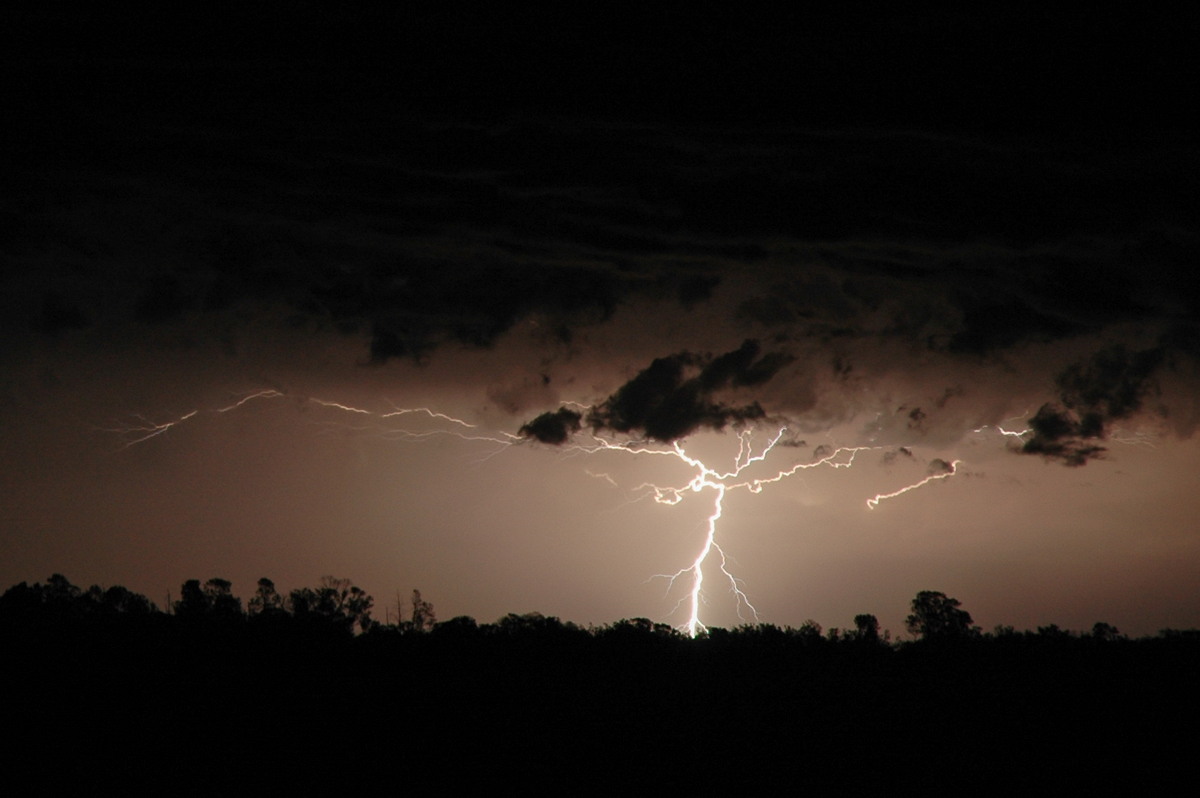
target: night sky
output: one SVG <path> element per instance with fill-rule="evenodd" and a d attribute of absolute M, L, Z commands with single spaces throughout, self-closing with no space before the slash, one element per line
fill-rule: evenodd
<path fill-rule="evenodd" d="M 847 627 L 862 612 L 899 634 L 912 596 L 930 588 L 959 598 L 981 626 L 1088 628 L 1103 620 L 1132 635 L 1200 625 L 1200 442 L 1199 144 L 1185 117 L 1200 89 L 1191 49 L 1198 30 L 1182 18 L 1020 9 L 945 16 L 697 13 L 678 3 L 630 13 L 475 10 L 443 3 L 348 11 L 316 3 L 203 4 L 166 18 L 154 3 L 85 12 L 43 3 L 4 10 L 7 92 L 0 206 L 0 585 L 64 574 L 77 584 L 121 584 L 162 604 L 188 578 L 226 577 L 244 598 L 264 575 L 286 590 L 343 575 L 374 594 L 380 621 L 396 596 L 418 587 L 443 618 L 537 611 L 586 625 L 635 616 L 685 624 L 687 585 L 658 577 L 688 567 L 701 549 L 717 490 L 687 491 L 670 507 L 650 486 L 685 488 L 698 471 L 673 456 L 614 449 L 683 450 L 719 471 L 779 443 L 731 484 L 834 458 L 753 491 L 730 487 L 716 534 L 729 570 L 763 622 Z M 700 619 L 722 627 L 754 620 L 710 559 Z M 931 478 L 927 485 L 869 508 L 867 500 Z"/>

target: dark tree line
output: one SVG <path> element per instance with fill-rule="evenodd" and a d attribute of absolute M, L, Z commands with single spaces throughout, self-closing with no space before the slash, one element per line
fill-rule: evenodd
<path fill-rule="evenodd" d="M 67 621 L 169 618 L 185 626 L 246 625 L 334 630 L 347 636 L 428 633 L 432 639 L 465 640 L 478 638 L 559 640 L 585 637 L 600 640 L 632 639 L 686 641 L 686 635 L 672 627 L 643 618 L 625 619 L 599 627 L 584 627 L 539 613 L 509 614 L 488 625 L 464 615 L 438 623 L 433 605 L 414 589 L 407 610 L 397 602 L 395 622 L 381 622 L 371 616 L 376 604 L 372 596 L 348 579 L 324 576 L 316 586 L 296 588 L 283 595 L 269 578 L 259 578 L 254 594 L 245 602 L 233 592 L 233 584 L 226 579 L 186 580 L 165 613 L 146 597 L 120 586 L 79 588 L 59 573 L 42 583 L 18 583 L 0 596 L 0 618 L 10 621 Z M 1114 626 L 1101 621 L 1085 632 L 1066 631 L 1053 624 L 1023 633 L 1002 625 L 989 634 L 976 625 L 958 600 L 937 591 L 920 591 L 912 601 L 905 625 L 913 640 L 895 643 L 873 613 L 855 615 L 852 628 L 824 628 L 811 619 L 797 627 L 778 627 L 768 624 L 745 625 L 731 629 L 713 628 L 700 635 L 697 646 L 709 641 L 780 639 L 801 646 L 847 645 L 895 650 L 916 643 L 962 643 L 1035 638 L 1053 641 L 1090 640 L 1101 642 L 1129 642 Z M 1194 630 L 1162 630 L 1157 639 L 1190 639 L 1200 633 Z"/>
<path fill-rule="evenodd" d="M 255 593 L 243 611 L 242 600 L 233 594 L 231 582 L 223 579 L 210 579 L 202 585 L 198 580 L 189 580 L 181 587 L 181 598 L 172 605 L 174 616 L 184 620 L 243 620 L 280 622 L 284 618 L 307 624 L 322 624 L 350 631 L 366 632 L 374 625 L 371 615 L 373 598 L 349 580 L 325 576 L 316 587 L 303 587 L 295 589 L 285 596 L 278 593 L 272 579 L 259 578 Z"/>
<path fill-rule="evenodd" d="M 57 574 L 44 583 L 16 585 L 0 596 L 0 704 L 5 710 L 11 740 L 0 748 L 11 778 L 31 775 L 42 788 L 127 794 L 315 794 L 361 786 L 401 789 L 419 772 L 445 792 L 481 793 L 502 782 L 536 794 L 560 794 L 587 783 L 606 793 L 664 788 L 675 794 L 890 794 L 900 792 L 1075 794 L 1128 786 L 1127 794 L 1170 794 L 1169 776 L 1192 760 L 1180 734 L 1200 710 L 1194 679 L 1200 662 L 1200 633 L 1190 629 L 1131 641 L 1103 622 L 1083 633 L 1048 626 L 1023 633 L 1004 627 L 983 633 L 956 599 L 928 590 L 913 599 L 907 626 L 917 639 L 893 643 L 873 615 L 859 614 L 848 629 L 825 629 L 811 620 L 795 628 L 761 624 L 710 630 L 694 640 L 667 625 L 639 617 L 588 628 L 537 613 L 511 614 L 482 625 L 466 615 L 437 622 L 431 604 L 414 590 L 401 623 L 376 622 L 372 598 L 347 580 L 330 578 L 283 594 L 265 578 L 244 603 L 227 580 L 188 581 L 167 613 L 125 588 L 79 588 Z"/>

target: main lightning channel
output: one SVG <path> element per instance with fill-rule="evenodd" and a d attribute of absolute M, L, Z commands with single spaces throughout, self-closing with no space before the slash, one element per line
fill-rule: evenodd
<path fill-rule="evenodd" d="M 714 492 L 713 509 L 708 517 L 700 550 L 690 564 L 672 574 L 655 574 L 667 580 L 671 588 L 681 579 L 689 579 L 690 583 L 684 598 L 675 608 L 687 605 L 688 617 L 678 628 L 694 638 L 707 629 L 700 617 L 704 585 L 704 567 L 713 556 L 734 597 L 739 620 L 759 620 L 758 612 L 729 568 L 726 556 L 717 539 L 718 527 L 724 511 L 724 500 L 729 491 L 742 489 L 757 495 L 766 486 L 778 483 L 802 471 L 822 467 L 837 469 L 852 467 L 859 452 L 887 448 L 880 446 L 818 448 L 816 460 L 794 464 L 767 477 L 744 477 L 743 473 L 753 465 L 764 462 L 785 438 L 788 429 L 784 426 L 779 428 L 758 453 L 754 452 L 751 431 L 740 431 L 738 451 L 730 470 L 720 471 L 687 452 L 682 442 L 677 441 L 668 447 L 651 444 L 643 441 L 615 442 L 593 436 L 591 444 L 575 444 L 570 450 L 589 455 L 609 451 L 672 457 L 695 469 L 692 478 L 682 486 L 643 483 L 634 489 L 664 505 L 677 505 L 690 494 L 710 490 Z M 939 473 L 933 474 L 891 493 L 877 495 L 866 501 L 868 509 L 874 509 L 882 502 L 915 490 L 933 481 L 945 479 L 955 474 L 961 461 L 956 460 Z"/>
<path fill-rule="evenodd" d="M 631 491 L 666 506 L 676 505 L 692 494 L 712 492 L 712 509 L 706 520 L 700 548 L 690 563 L 674 573 L 651 576 L 668 580 L 668 592 L 682 579 L 689 584 L 673 613 L 686 606 L 687 619 L 676 628 L 694 637 L 708 630 L 700 617 L 704 595 L 705 569 L 712 560 L 734 597 L 738 619 L 758 621 L 758 612 L 732 571 L 717 536 L 728 493 L 740 489 L 754 495 L 805 470 L 820 468 L 851 468 L 860 452 L 887 448 L 883 446 L 817 447 L 812 461 L 795 463 L 768 476 L 746 476 L 747 469 L 766 461 L 773 451 L 786 444 L 787 426 L 781 426 L 757 452 L 751 430 L 738 432 L 738 451 L 726 471 L 709 465 L 686 449 L 684 440 L 665 445 L 644 440 L 614 441 L 592 434 L 590 442 L 568 445 L 564 453 L 592 456 L 607 452 L 665 457 L 677 460 L 692 470 L 692 476 L 684 485 L 641 483 Z M 426 407 L 405 408 L 394 405 L 389 410 L 379 411 L 315 397 L 291 397 L 328 410 L 364 419 L 350 428 L 388 439 L 419 441 L 442 435 L 496 446 L 483 460 L 487 460 L 511 446 L 529 442 L 525 437 L 504 432 L 488 432 L 467 421 Z M 107 429 L 125 439 L 124 448 L 143 444 L 206 414 L 223 415 L 253 402 L 284 398 L 290 395 L 273 388 L 238 395 L 230 404 L 208 410 L 193 409 L 173 419 L 157 422 L 135 415 L 135 422 Z M 920 480 L 893 492 L 877 494 L 865 502 L 869 509 L 929 484 L 955 475 L 961 462 L 956 460 Z M 431 429 L 412 428 L 398 423 L 409 416 L 421 417 L 437 426 Z M 608 474 L 586 471 L 591 476 L 617 486 L 616 480 Z M 1003 435 L 1015 435 L 1001 428 Z"/>

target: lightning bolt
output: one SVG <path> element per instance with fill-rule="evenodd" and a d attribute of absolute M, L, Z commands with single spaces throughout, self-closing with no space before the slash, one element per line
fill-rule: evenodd
<path fill-rule="evenodd" d="M 919 488 L 931 482 L 948 478 L 957 472 L 957 467 L 961 464 L 961 460 L 955 460 L 947 465 L 947 469 L 941 473 L 932 474 L 917 482 L 893 492 L 884 494 L 879 494 L 865 501 L 868 509 L 874 509 L 883 501 L 894 498 Z"/>
<path fill-rule="evenodd" d="M 976 433 L 983 433 L 991 426 L 1000 434 L 1007 437 L 1023 438 L 1024 436 L 1033 432 L 1033 429 L 1027 427 L 1020 430 L 1007 430 L 1004 426 L 998 425 L 985 425 L 973 430 Z M 1029 417 L 1030 411 L 1027 409 L 1023 414 L 1006 419 L 1002 422 L 1006 424 L 1013 421 L 1020 421 Z"/>
<path fill-rule="evenodd" d="M 136 422 L 132 424 L 114 428 L 106 428 L 102 431 L 114 433 L 126 438 L 123 448 L 128 448 L 144 442 L 163 434 L 198 415 L 200 410 L 192 410 L 175 419 L 163 422 L 153 422 L 140 415 L 135 416 Z"/>
<path fill-rule="evenodd" d="M 733 597 L 739 620 L 759 620 L 759 613 L 729 566 L 729 560 L 717 537 L 728 494 L 739 489 L 754 494 L 812 468 L 850 469 L 861 452 L 888 448 L 880 445 L 862 446 L 818 447 L 810 461 L 795 463 L 766 475 L 750 476 L 750 469 L 766 462 L 772 453 L 785 444 L 788 427 L 782 426 L 759 447 L 755 447 L 753 430 L 743 430 L 737 434 L 738 448 L 731 464 L 725 470 L 709 465 L 686 449 L 686 440 L 665 444 L 642 440 L 618 441 L 592 435 L 590 442 L 572 444 L 562 449 L 561 456 L 595 456 L 606 452 L 672 458 L 690 469 L 692 477 L 682 484 L 643 483 L 633 488 L 634 501 L 651 497 L 659 505 L 675 506 L 694 494 L 711 493 L 711 509 L 705 521 L 700 547 L 690 563 L 674 572 L 650 576 L 667 580 L 669 594 L 681 580 L 688 586 L 670 614 L 686 611 L 686 618 L 677 628 L 694 638 L 708 630 L 700 617 L 705 598 L 705 569 L 710 567 L 719 572 Z M 291 397 L 298 401 L 361 420 L 353 425 L 343 421 L 317 421 L 391 440 L 422 441 L 445 435 L 494 446 L 481 463 L 512 446 L 529 443 L 529 439 L 508 433 L 486 431 L 463 419 L 425 407 L 406 408 L 391 404 L 390 409 L 380 411 L 316 397 Z M 107 429 L 125 439 L 123 449 L 145 443 L 205 414 L 225 415 L 252 402 L 280 399 L 290 395 L 273 388 L 237 395 L 231 403 L 208 410 L 193 409 L 173 419 L 157 422 L 140 415 L 131 423 Z M 878 494 L 866 500 L 867 509 L 956 474 L 961 460 L 942 462 L 940 470 L 896 491 Z M 620 487 L 611 474 L 587 470 L 588 475 Z M 411 419 L 436 424 L 432 429 L 407 424 Z M 1026 433 L 996 428 L 1004 436 L 1020 436 Z"/>
<path fill-rule="evenodd" d="M 495 444 L 496 448 L 480 459 L 485 462 L 509 446 L 523 442 L 523 438 L 507 432 L 487 433 L 468 421 L 425 407 L 406 408 L 391 404 L 390 410 L 373 410 L 313 396 L 291 396 L 279 390 L 266 389 L 239 395 L 226 406 L 202 410 L 194 409 L 168 421 L 152 421 L 142 415 L 134 415 L 130 424 L 101 428 L 124 439 L 123 450 L 145 443 L 205 415 L 221 415 L 240 408 L 253 401 L 291 397 L 302 403 L 364 418 L 357 426 L 341 421 L 319 420 L 313 423 L 322 426 L 333 426 L 375 436 L 385 440 L 406 440 L 412 442 L 447 436 L 478 443 Z M 425 429 L 402 425 L 410 416 L 444 425 Z"/>
<path fill-rule="evenodd" d="M 678 628 L 694 638 L 708 629 L 700 619 L 700 609 L 703 602 L 706 565 L 712 557 L 734 598 L 739 620 L 747 621 L 746 611 L 754 622 L 759 619 L 757 610 L 742 588 L 740 580 L 729 570 L 727 557 L 717 538 L 719 523 L 723 516 L 725 498 L 730 491 L 742 489 L 757 495 L 766 486 L 784 481 L 802 471 L 822 467 L 837 469 L 851 468 L 859 452 L 886 448 L 881 446 L 839 447 L 822 451 L 814 461 L 796 463 L 769 476 L 749 478 L 743 475 L 753 465 L 764 462 L 785 438 L 787 427 L 781 427 L 758 452 L 754 451 L 751 431 L 743 431 L 738 435 L 739 445 L 732 467 L 726 471 L 720 471 L 687 452 L 683 442 L 676 442 L 669 447 L 655 445 L 645 442 L 614 442 L 594 436 L 591 444 L 580 444 L 570 447 L 573 451 L 590 455 L 605 451 L 673 457 L 693 469 L 693 477 L 680 486 L 645 483 L 634 488 L 661 505 L 676 506 L 690 494 L 712 491 L 712 512 L 707 517 L 700 549 L 690 564 L 673 573 L 654 575 L 668 580 L 668 591 L 681 579 L 689 580 L 688 588 L 673 612 L 686 605 L 688 617 Z M 917 489 L 933 481 L 945 479 L 955 474 L 961 461 L 955 460 L 941 473 L 933 474 L 894 492 L 877 495 L 866 501 L 868 509 L 873 509 L 883 502 Z"/>

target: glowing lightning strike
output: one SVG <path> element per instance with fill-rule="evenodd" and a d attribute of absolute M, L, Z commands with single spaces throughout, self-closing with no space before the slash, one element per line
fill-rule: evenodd
<path fill-rule="evenodd" d="M 1020 430 L 1009 430 L 1000 425 L 993 425 L 999 434 L 1008 437 L 1022 438 L 1033 431 L 1032 429 L 1027 427 Z M 1029 412 L 1027 409 L 1024 413 L 1004 420 L 1004 423 L 1015 421 L 1023 420 L 1029 416 Z M 989 425 L 985 425 L 973 430 L 976 433 L 981 433 L 988 429 Z"/>
<path fill-rule="evenodd" d="M 767 485 L 778 483 L 804 470 L 825 466 L 834 469 L 851 468 L 859 452 L 887 448 L 879 445 L 834 448 L 818 447 L 813 461 L 794 464 L 769 476 L 749 477 L 743 475 L 750 467 L 763 462 L 784 440 L 787 428 L 782 426 L 756 454 L 750 430 L 738 433 L 739 448 L 730 469 L 722 472 L 690 454 L 678 440 L 669 446 L 641 441 L 614 442 L 593 435 L 591 444 L 576 444 L 565 448 L 567 454 L 592 455 L 609 451 L 676 458 L 694 471 L 692 478 L 681 487 L 644 483 L 633 489 L 663 505 L 677 505 L 689 494 L 713 490 L 712 510 L 707 517 L 702 545 L 690 564 L 672 574 L 654 575 L 668 580 L 669 590 L 682 578 L 690 578 L 690 587 L 675 609 L 687 604 L 687 620 L 678 628 L 694 637 L 708 629 L 700 620 L 705 568 L 712 557 L 735 598 L 738 617 L 744 620 L 743 609 L 756 621 L 759 614 L 728 566 L 727 556 L 717 540 L 718 526 L 724 511 L 724 501 L 729 491 L 741 489 L 756 495 Z M 526 442 L 519 434 L 478 432 L 478 426 L 426 407 L 403 408 L 393 405 L 391 410 L 382 412 L 313 397 L 302 397 L 301 401 L 363 418 L 370 426 L 352 427 L 390 439 L 418 441 L 437 436 L 452 436 L 467 441 L 487 442 L 498 446 L 484 461 L 515 444 Z M 158 423 L 137 415 L 138 423 L 109 430 L 126 438 L 125 448 L 141 444 L 205 413 L 226 414 L 252 401 L 281 398 L 288 395 L 272 388 L 243 395 L 231 404 L 208 411 L 193 410 L 173 420 Z M 935 481 L 954 476 L 961 461 L 942 463 L 943 469 L 897 491 L 879 494 L 865 501 L 869 509 Z M 394 426 L 394 420 L 415 414 L 440 425 L 430 430 Z M 590 476 L 618 485 L 609 474 L 586 471 Z M 1015 436 L 1026 434 L 999 429 L 1002 435 Z"/>
<path fill-rule="evenodd" d="M 232 404 L 226 407 L 215 409 L 217 413 L 225 413 L 238 408 L 250 401 L 261 398 L 271 398 L 282 397 L 284 394 L 277 390 L 271 389 L 267 389 L 246 395 Z"/>
<path fill-rule="evenodd" d="M 878 494 L 874 497 L 866 500 L 866 504 L 869 509 L 875 509 L 881 502 L 907 493 L 933 481 L 945 479 L 954 475 L 961 460 L 955 460 L 947 465 L 948 469 L 941 473 L 931 474 L 918 482 L 893 492 L 885 494 Z"/>
<path fill-rule="evenodd" d="M 519 436 L 501 432 L 495 434 L 471 433 L 477 426 L 461 419 L 423 407 L 403 408 L 393 405 L 390 411 L 380 412 L 314 397 L 302 397 L 301 401 L 338 411 L 367 417 L 380 422 L 390 422 L 386 425 L 377 424 L 369 430 L 386 439 L 420 440 L 443 435 L 457 437 L 463 440 L 494 443 L 503 448 L 522 441 Z M 229 405 L 206 411 L 194 409 L 173 420 L 162 422 L 153 422 L 140 415 L 135 417 L 138 423 L 106 429 L 127 439 L 122 448 L 128 448 L 145 442 L 205 413 L 224 414 L 239 408 L 254 400 L 282 398 L 289 395 L 274 389 L 267 389 L 245 394 Z M 390 425 L 391 420 L 416 414 L 437 422 L 448 422 L 453 427 L 418 430 Z"/>
<path fill-rule="evenodd" d="M 679 628 L 693 637 L 707 630 L 699 617 L 703 594 L 705 564 L 715 552 L 718 559 L 717 566 L 726 579 L 736 600 L 738 617 L 745 620 L 741 610 L 746 609 L 754 620 L 758 619 L 757 611 L 741 587 L 738 579 L 729 571 L 726 555 L 717 540 L 718 523 L 723 516 L 724 500 L 728 491 L 742 488 L 757 495 L 765 485 L 777 483 L 803 470 L 826 466 L 833 468 L 850 468 L 859 451 L 885 448 L 880 446 L 842 447 L 823 452 L 815 461 L 796 464 L 769 477 L 743 478 L 743 472 L 752 465 L 763 462 L 783 439 L 787 429 L 783 426 L 757 454 L 753 453 L 750 431 L 739 433 L 739 447 L 732 470 L 721 472 L 688 453 L 679 441 L 668 448 L 658 448 L 642 442 L 617 443 L 593 437 L 593 444 L 571 447 L 575 451 L 591 455 L 605 450 L 674 457 L 695 470 L 692 480 L 680 487 L 645 483 L 634 490 L 646 490 L 658 504 L 677 505 L 689 494 L 709 489 L 714 491 L 713 509 L 707 520 L 702 546 L 691 564 L 672 574 L 657 574 L 673 586 L 681 577 L 690 576 L 690 588 L 676 608 L 687 602 L 688 618 Z M 879 494 L 866 502 L 872 510 L 881 502 L 914 490 L 932 481 L 946 478 L 954 474 L 960 461 L 956 460 L 942 473 L 932 475 L 890 494 Z"/>
<path fill-rule="evenodd" d="M 200 410 L 193 410 L 171 421 L 158 423 L 152 422 L 140 415 L 134 417 L 141 423 L 123 427 L 106 429 L 104 431 L 116 433 L 128 438 L 123 448 L 127 448 L 146 441 L 163 434 L 182 423 L 198 415 Z"/>

